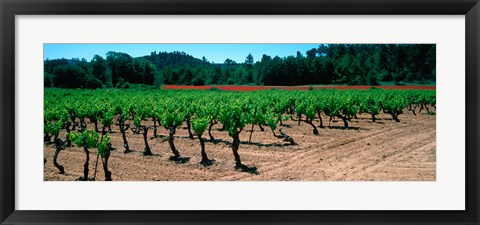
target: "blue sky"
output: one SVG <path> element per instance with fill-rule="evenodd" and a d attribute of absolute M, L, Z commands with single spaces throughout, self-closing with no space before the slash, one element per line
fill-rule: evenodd
<path fill-rule="evenodd" d="M 84 58 L 89 61 L 97 54 L 105 58 L 108 51 L 113 51 L 126 53 L 133 57 L 149 55 L 152 51 L 163 52 L 181 51 L 200 59 L 205 56 L 208 61 L 218 63 L 223 63 L 227 57 L 239 63 L 244 62 L 247 55 L 251 53 L 256 61 L 260 60 L 263 54 L 274 56 L 286 57 L 291 55 L 295 56 L 297 51 L 299 51 L 306 56 L 306 51 L 319 46 L 321 44 L 44 44 L 44 59 L 73 58 Z"/>

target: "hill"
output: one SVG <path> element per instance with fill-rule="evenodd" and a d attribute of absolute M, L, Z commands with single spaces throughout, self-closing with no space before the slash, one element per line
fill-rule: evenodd
<path fill-rule="evenodd" d="M 430 44 L 336 44 L 334 45 L 321 45 L 308 51 L 304 55 L 298 51 L 296 56 L 280 57 L 274 57 L 264 54 L 261 59 L 255 62 L 251 54 L 246 57 L 244 62 L 236 62 L 227 58 L 224 62 L 215 64 L 204 59 L 198 59 L 184 52 L 153 52 L 149 55 L 138 57 L 132 57 L 126 53 L 116 52 L 108 52 L 106 59 L 96 54 L 90 62 L 85 59 L 64 59 L 44 60 L 44 87 L 83 88 L 120 87 L 126 88 L 133 84 L 141 84 L 159 86 L 164 84 L 171 85 L 206 85 L 215 84 L 240 85 L 244 84 L 255 85 L 278 85 L 282 86 L 297 85 L 327 84 L 368 85 L 377 85 L 384 82 L 394 83 L 407 82 L 427 83 L 436 81 L 436 45 Z"/>

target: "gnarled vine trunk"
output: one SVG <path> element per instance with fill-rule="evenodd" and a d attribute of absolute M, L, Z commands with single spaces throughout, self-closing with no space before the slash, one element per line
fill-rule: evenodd
<path fill-rule="evenodd" d="M 157 120 L 156 117 L 153 117 L 153 121 L 154 125 L 153 127 L 154 135 L 153 137 L 158 137 L 157 130 L 157 122 L 156 124 Z"/>
<path fill-rule="evenodd" d="M 83 137 L 84 147 L 84 151 L 86 155 L 86 160 L 84 166 L 84 172 L 83 181 L 88 181 L 89 165 L 89 151 L 87 146 L 86 139 L 87 138 Z"/>
<path fill-rule="evenodd" d="M 71 121 L 72 125 L 72 130 L 76 130 L 76 124 L 75 119 L 76 121 L 76 117 L 75 113 L 71 113 L 70 116 L 70 118 L 72 122 Z"/>
<path fill-rule="evenodd" d="M 80 120 L 80 127 L 82 131 L 88 130 L 87 129 L 87 123 L 85 122 L 85 118 L 81 117 Z"/>
<path fill-rule="evenodd" d="M 313 120 L 312 120 L 307 117 L 306 120 L 301 120 L 300 118 L 299 122 L 303 121 L 304 122 L 312 126 L 313 129 L 313 133 L 314 135 L 318 135 L 319 133 L 317 127 L 313 124 Z"/>
<path fill-rule="evenodd" d="M 68 134 L 70 133 L 70 126 L 69 122 L 67 122 L 65 123 L 66 135 L 66 146 L 69 147 L 71 146 L 71 141 Z"/>
<path fill-rule="evenodd" d="M 232 137 L 233 138 L 232 149 L 236 164 L 236 167 L 241 167 L 242 165 L 240 157 L 238 153 L 239 145 L 240 145 L 240 141 L 239 136 L 240 132 L 236 132 Z"/>
<path fill-rule="evenodd" d="M 392 111 L 384 111 L 387 113 L 391 115 L 394 120 L 394 121 L 399 122 L 401 121 L 398 118 L 399 115 L 403 113 L 400 109 L 400 111 L 394 110 L 390 110 Z"/>
<path fill-rule="evenodd" d="M 317 114 L 319 119 L 320 124 L 319 125 L 320 129 L 321 128 L 325 127 L 323 125 L 323 121 L 321 115 L 321 111 L 317 110 Z"/>
<path fill-rule="evenodd" d="M 110 154 L 109 151 L 106 155 L 104 160 L 102 160 L 103 164 L 104 171 L 105 175 L 105 181 L 112 181 L 111 174 L 111 173 L 108 169 L 108 162 Z"/>
<path fill-rule="evenodd" d="M 174 135 L 176 131 L 176 127 L 175 126 L 171 126 L 169 129 L 169 137 L 168 142 L 172 152 L 174 154 L 174 158 L 178 159 L 179 157 L 180 159 L 180 154 L 178 150 L 176 148 L 174 144 Z"/>
<path fill-rule="evenodd" d="M 205 166 L 207 166 L 211 164 L 212 162 L 212 160 L 208 159 L 208 156 L 205 150 L 205 141 L 202 137 L 202 135 L 197 135 L 200 142 L 201 149 L 201 153 L 202 159 L 200 163 L 201 164 Z"/>
<path fill-rule="evenodd" d="M 400 122 L 400 119 L 399 121 L 398 117 L 400 113 L 392 112 L 390 112 L 390 114 L 392 117 L 396 122 Z"/>
<path fill-rule="evenodd" d="M 280 131 L 279 129 L 280 135 L 275 134 L 275 132 L 272 128 L 272 132 L 274 136 L 275 137 L 281 139 L 283 139 L 283 141 L 288 142 L 292 145 L 296 144 L 295 143 L 295 142 L 292 137 L 287 134 L 283 133 L 281 128 Z"/>
<path fill-rule="evenodd" d="M 313 133 L 314 135 L 318 135 L 319 133 L 317 127 L 313 124 L 313 120 L 308 118 L 304 121 L 307 123 L 311 125 L 313 129 Z"/>
<path fill-rule="evenodd" d="M 347 128 L 348 128 L 349 124 L 348 126 L 348 118 L 340 114 L 337 114 L 336 116 L 341 119 L 342 119 L 342 120 L 344 123 L 344 127 Z"/>
<path fill-rule="evenodd" d="M 213 142 L 215 140 L 211 133 L 212 128 L 216 123 L 213 118 L 210 122 L 208 129 L 208 133 L 211 141 Z"/>
<path fill-rule="evenodd" d="M 149 127 L 143 126 L 141 128 L 143 131 L 143 136 L 145 144 L 145 147 L 143 153 L 144 156 L 149 155 L 153 155 L 148 144 L 147 138 L 148 132 Z"/>
<path fill-rule="evenodd" d="M 128 129 L 126 125 L 125 124 L 125 120 L 124 120 L 120 118 L 119 119 L 119 127 L 122 134 L 123 142 L 124 142 L 124 146 L 125 150 L 124 153 L 128 153 L 132 151 L 129 148 L 128 142 L 126 138 L 126 129 Z"/>
<path fill-rule="evenodd" d="M 60 152 L 60 151 L 64 149 L 63 146 L 63 141 L 59 140 L 61 139 L 57 139 L 56 138 L 55 143 L 56 150 L 53 157 L 53 163 L 56 168 L 59 169 L 59 173 L 62 174 L 64 174 L 65 173 L 64 168 L 62 165 L 58 164 L 57 159 Z"/>
<path fill-rule="evenodd" d="M 189 137 L 190 139 L 194 139 L 194 137 L 191 131 L 190 117 L 187 117 L 186 120 L 187 129 L 189 134 Z"/>

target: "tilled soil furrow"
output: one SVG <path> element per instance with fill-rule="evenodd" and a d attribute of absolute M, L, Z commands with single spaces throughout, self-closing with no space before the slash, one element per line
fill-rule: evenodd
<path fill-rule="evenodd" d="M 316 136 L 312 134 L 312 127 L 304 122 L 299 127 L 296 121 L 285 121 L 283 131 L 293 137 L 297 145 L 291 145 L 275 138 L 267 126 L 263 132 L 256 126 L 252 135 L 251 143 L 247 143 L 250 135 L 250 129 L 244 130 L 240 136 L 241 141 L 239 153 L 243 163 L 252 167 L 257 167 L 259 174 L 246 173 L 234 169 L 234 160 L 231 148 L 232 140 L 225 131 L 220 131 L 221 124 L 215 125 L 212 134 L 218 142 L 212 144 L 207 133 L 204 134 L 207 155 L 216 162 L 207 167 L 199 164 L 201 158 L 198 138 L 192 139 L 188 138 L 188 131 L 182 127 L 178 129 L 175 135 L 175 145 L 182 155 L 190 159 L 184 163 L 176 163 L 168 159 L 172 154 L 166 138 L 166 133 L 163 128 L 158 130 L 160 137 L 152 139 L 153 130 L 149 131 L 148 140 L 153 156 L 143 156 L 142 151 L 145 146 L 142 135 L 132 134 L 131 130 L 127 130 L 127 139 L 133 152 L 124 155 L 123 141 L 121 133 L 117 131 L 118 126 L 112 126 L 115 132 L 111 134 L 112 145 L 118 150 L 112 152 L 109 162 L 109 167 L 114 181 L 139 181 L 143 180 L 176 181 L 204 180 L 208 181 L 231 180 L 266 180 L 270 181 L 283 180 L 321 181 L 326 180 L 436 180 L 436 174 L 436 123 L 435 116 L 423 113 L 416 116 L 402 113 L 399 124 L 384 114 L 379 115 L 377 122 L 372 122 L 367 114 L 363 114 L 350 122 L 351 129 L 342 129 L 343 122 L 336 120 L 330 122 L 328 117 L 322 117 L 325 127 L 330 123 L 332 127 L 318 128 L 320 134 Z M 83 149 L 76 147 L 68 148 L 60 153 L 58 161 L 65 169 L 65 174 L 59 174 L 58 169 L 53 166 L 52 160 L 55 149 L 50 145 L 45 145 L 44 155 L 47 161 L 44 167 L 44 180 L 74 180 L 83 175 L 83 164 L 85 160 Z M 89 177 L 93 177 L 97 152 L 93 148 L 90 155 Z M 104 173 L 100 159 L 97 168 L 96 180 L 104 180 Z M 61 131 L 60 138 L 65 139 L 65 131 Z M 145 121 L 143 123 L 153 125 L 153 121 Z M 87 127 L 92 128 L 93 124 L 89 123 Z"/>
<path fill-rule="evenodd" d="M 280 163 L 276 163 L 271 167 L 264 167 L 260 172 L 267 174 L 274 174 L 279 171 L 297 171 L 301 169 L 301 165 L 316 165 L 322 162 L 322 164 L 328 164 L 330 158 L 335 158 L 335 161 L 340 161 L 344 159 L 343 161 L 334 167 L 336 173 L 351 168 L 349 161 L 349 158 L 355 158 L 356 155 L 364 152 L 365 148 L 351 147 L 349 146 L 358 146 L 358 142 L 373 142 L 369 140 L 378 140 L 380 136 L 384 136 L 386 132 L 390 132 L 388 137 L 392 139 L 398 138 L 402 136 L 407 136 L 411 135 L 407 133 L 402 129 L 410 127 L 407 124 L 398 128 L 391 127 L 388 129 L 378 131 L 370 135 L 364 135 L 359 138 L 351 138 L 347 140 L 334 141 L 339 143 L 330 144 L 332 143 L 316 147 L 312 150 L 300 153 Z M 320 169 L 325 166 L 317 167 L 312 166 L 308 172 L 320 174 L 328 177 L 327 172 Z M 374 149 L 376 143 L 374 143 L 367 147 L 367 149 Z M 246 176 L 238 175 L 234 178 L 240 179 Z M 341 150 L 342 148 L 347 148 L 352 151 Z M 301 177 L 300 180 L 308 179 L 308 177 Z M 328 171 L 329 167 L 327 165 L 326 170 Z M 233 177 L 227 177 L 228 179 Z"/>
<path fill-rule="evenodd" d="M 338 174 L 331 179 L 336 180 L 343 176 L 352 177 L 364 177 L 359 174 L 367 174 L 370 176 L 375 176 L 375 170 L 371 168 L 379 167 L 388 170 L 395 166 L 398 160 L 407 155 L 411 155 L 413 151 L 416 151 L 416 149 L 431 145 L 430 133 L 423 134 L 421 133 L 417 135 L 417 140 L 414 142 L 408 142 L 409 136 L 399 136 L 386 143 L 386 146 L 390 146 L 384 150 L 386 151 L 380 151 L 375 154 L 375 152 L 371 152 L 371 155 L 364 157 L 357 157 L 353 156 L 352 159 L 363 159 L 363 161 L 359 162 L 355 160 L 345 164 L 344 169 L 351 165 L 353 167 L 358 164 L 363 165 L 362 168 L 355 168 L 348 170 L 347 168 L 343 174 L 336 173 Z"/>

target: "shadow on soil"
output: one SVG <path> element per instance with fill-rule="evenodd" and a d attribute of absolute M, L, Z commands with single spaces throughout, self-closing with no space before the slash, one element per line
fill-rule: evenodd
<path fill-rule="evenodd" d="M 148 155 L 144 155 L 142 156 L 149 157 L 162 157 L 162 155 L 157 153 L 153 153 L 155 154 Z"/>
<path fill-rule="evenodd" d="M 157 136 L 154 136 L 150 137 L 150 140 L 157 139 L 162 139 L 160 140 L 162 143 L 168 140 L 168 136 L 166 135 L 157 134 Z"/>
<path fill-rule="evenodd" d="M 84 177 L 80 177 L 74 180 L 77 181 L 96 181 L 92 178 L 89 178 L 85 179 Z"/>
<path fill-rule="evenodd" d="M 369 129 L 358 127 L 350 127 L 350 126 L 347 128 L 346 128 L 343 126 L 325 126 L 324 128 L 332 129 L 347 130 L 369 130 Z"/>
<path fill-rule="evenodd" d="M 190 159 L 190 157 L 182 157 L 170 156 L 169 160 L 172 161 L 173 161 L 178 164 L 182 164 L 187 163 Z"/>
<path fill-rule="evenodd" d="M 252 174 L 257 175 L 259 174 L 256 167 L 250 167 L 246 165 L 242 164 L 238 165 L 237 166 L 236 164 L 235 169 L 240 171 L 242 172 L 246 172 Z"/>
<path fill-rule="evenodd" d="M 291 144 L 287 142 L 285 143 L 272 143 L 266 144 L 254 142 L 241 141 L 240 144 L 245 145 L 252 145 L 260 147 L 281 147 L 295 145 L 297 144 Z M 221 139 L 216 139 L 212 141 L 210 140 L 205 140 L 214 144 L 222 143 L 231 146 L 232 144 L 232 142 L 227 140 Z M 189 137 L 184 137 L 187 138 Z"/>
<path fill-rule="evenodd" d="M 214 159 L 210 159 L 206 160 L 199 163 L 205 167 L 207 167 L 212 165 L 216 162 L 215 161 Z"/>

